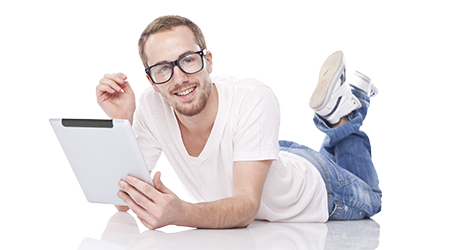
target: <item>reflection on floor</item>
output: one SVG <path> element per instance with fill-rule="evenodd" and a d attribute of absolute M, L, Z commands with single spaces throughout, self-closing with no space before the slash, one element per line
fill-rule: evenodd
<path fill-rule="evenodd" d="M 255 221 L 246 228 L 238 229 L 215 230 L 197 229 L 188 230 L 175 233 L 168 233 L 150 230 L 140 233 L 134 217 L 127 213 L 117 212 L 110 220 L 100 240 L 85 238 L 80 245 L 79 250 L 95 250 L 154 249 L 247 249 L 363 249 L 376 249 L 379 241 L 380 227 L 374 220 L 344 221 L 330 221 L 326 223 L 274 223 L 259 221 Z"/>

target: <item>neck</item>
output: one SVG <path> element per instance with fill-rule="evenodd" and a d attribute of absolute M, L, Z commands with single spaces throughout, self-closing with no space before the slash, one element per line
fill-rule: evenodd
<path fill-rule="evenodd" d="M 183 129 L 185 129 L 191 133 L 198 134 L 200 135 L 204 133 L 210 133 L 214 124 L 215 119 L 218 111 L 218 93 L 215 85 L 213 83 L 213 87 L 210 95 L 207 100 L 207 104 L 202 112 L 194 116 L 190 116 L 190 117 L 180 114 L 176 111 L 175 112 L 179 124 Z"/>

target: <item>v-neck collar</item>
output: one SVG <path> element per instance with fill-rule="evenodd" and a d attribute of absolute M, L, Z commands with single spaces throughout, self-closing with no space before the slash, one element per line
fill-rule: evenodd
<path fill-rule="evenodd" d="M 172 131 L 176 132 L 172 136 L 177 146 L 184 158 L 196 165 L 202 164 L 215 149 L 216 151 L 220 144 L 220 140 L 224 129 L 227 117 L 227 114 L 224 114 L 226 105 L 226 101 L 223 95 L 222 85 L 218 84 L 215 84 L 218 94 L 218 109 L 211 132 L 205 145 L 198 157 L 190 156 L 185 147 L 182 137 L 180 128 L 176 117 L 175 112 L 172 107 L 168 110 L 171 114 L 168 114 L 168 123 Z"/>

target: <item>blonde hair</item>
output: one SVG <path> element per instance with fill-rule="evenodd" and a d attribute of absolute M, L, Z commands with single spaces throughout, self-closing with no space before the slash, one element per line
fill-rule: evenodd
<path fill-rule="evenodd" d="M 145 43 L 150 36 L 151 35 L 162 31 L 166 31 L 179 26 L 187 26 L 193 33 L 197 44 L 201 50 L 207 49 L 205 39 L 201 30 L 197 25 L 188 19 L 180 16 L 169 15 L 167 16 L 163 16 L 156 19 L 147 26 L 142 33 L 139 39 L 138 44 L 139 54 L 145 68 L 149 67 L 148 62 L 147 64 L 148 59 L 144 52 L 144 47 Z"/>

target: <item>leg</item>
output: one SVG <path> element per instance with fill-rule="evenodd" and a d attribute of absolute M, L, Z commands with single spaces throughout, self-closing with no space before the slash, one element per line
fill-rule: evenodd
<path fill-rule="evenodd" d="M 373 191 L 381 194 L 379 187 L 378 175 L 377 174 L 371 158 L 371 148 L 369 138 L 360 128 L 366 115 L 371 100 L 365 94 L 358 90 L 351 90 L 361 103 L 361 108 L 352 112 L 348 117 L 348 122 L 344 121 L 342 125 L 331 127 L 316 114 L 314 118 L 314 121 L 319 130 L 320 130 L 326 134 L 320 152 L 328 157 L 338 164 L 341 167 L 349 171 L 357 176 L 367 183 L 371 187 Z"/>
<path fill-rule="evenodd" d="M 372 85 L 370 79 L 356 71 L 354 80 L 347 82 L 345 75 L 345 62 L 343 54 L 339 51 L 331 55 L 322 66 L 319 77 L 319 83 L 310 100 L 310 105 L 315 112 L 314 122 L 318 129 L 326 134 L 320 152 L 336 164 L 336 170 L 346 170 L 337 174 L 337 180 L 340 186 L 334 189 L 336 198 L 336 207 L 342 201 L 340 210 L 344 210 L 344 203 L 357 205 L 361 202 L 365 204 L 366 216 L 370 216 L 380 211 L 381 207 L 381 192 L 378 185 L 378 177 L 371 159 L 371 150 L 369 138 L 360 128 L 366 116 L 370 101 L 369 95 L 376 95 L 378 91 Z M 348 188 L 341 188 L 353 181 L 351 176 L 344 181 L 342 177 L 347 171 L 357 180 L 355 186 Z M 342 218 L 356 218 L 352 215 Z"/>
<path fill-rule="evenodd" d="M 332 128 L 338 127 L 348 122 L 349 121 L 348 116 L 343 116 L 345 117 L 342 117 L 338 123 L 334 125 L 332 125 Z"/>
<path fill-rule="evenodd" d="M 327 191 L 328 208 L 330 220 L 352 220 L 368 218 L 380 211 L 381 204 L 380 195 L 374 192 L 368 184 L 347 170 L 338 166 L 336 163 L 322 154 L 302 145 L 288 141 L 280 141 L 280 150 L 289 152 L 297 155 L 307 160 L 314 165 L 322 177 Z"/>

